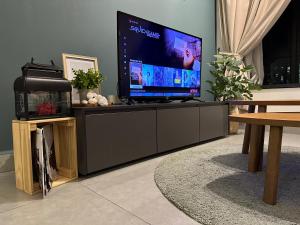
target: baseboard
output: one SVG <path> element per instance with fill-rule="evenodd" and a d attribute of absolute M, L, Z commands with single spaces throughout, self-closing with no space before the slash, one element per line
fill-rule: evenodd
<path fill-rule="evenodd" d="M 0 154 L 0 173 L 12 171 L 14 170 L 14 163 L 13 152 L 11 151 L 1 151 Z"/>

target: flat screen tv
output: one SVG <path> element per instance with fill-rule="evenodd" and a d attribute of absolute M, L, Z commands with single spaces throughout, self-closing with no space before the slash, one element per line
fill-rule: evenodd
<path fill-rule="evenodd" d="M 195 97 L 200 97 L 202 56 L 202 39 L 198 37 L 166 27 L 150 21 L 118 11 L 117 13 L 118 47 L 118 80 L 119 96 L 124 98 L 141 99 L 159 99 L 163 98 L 172 99 L 181 99 Z"/>

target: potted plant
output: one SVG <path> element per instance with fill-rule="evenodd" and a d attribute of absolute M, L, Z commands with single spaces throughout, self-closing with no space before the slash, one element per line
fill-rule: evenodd
<path fill-rule="evenodd" d="M 104 79 L 104 77 L 100 72 L 95 70 L 91 68 L 86 72 L 80 69 L 78 70 L 72 69 L 72 70 L 74 74 L 74 78 L 71 82 L 72 86 L 77 89 L 78 89 L 80 99 L 80 103 L 82 100 L 86 100 L 88 91 L 91 91 L 96 93 L 99 94 L 99 88 Z"/>
<path fill-rule="evenodd" d="M 252 71 L 253 71 L 254 67 L 250 65 L 245 66 L 243 62 L 240 58 L 233 54 L 222 53 L 218 52 L 218 54 L 214 57 L 217 59 L 208 64 L 213 68 L 210 72 L 214 79 L 213 81 L 209 80 L 207 82 L 209 82 L 211 89 L 207 91 L 215 96 L 215 100 L 220 101 L 239 100 L 243 99 L 247 99 L 251 100 L 253 96 L 252 90 L 259 89 L 259 87 L 255 81 L 249 78 Z M 237 133 L 239 126 L 238 122 L 230 122 L 230 133 Z M 230 114 L 238 114 L 239 112 L 237 105 L 230 108 Z"/>

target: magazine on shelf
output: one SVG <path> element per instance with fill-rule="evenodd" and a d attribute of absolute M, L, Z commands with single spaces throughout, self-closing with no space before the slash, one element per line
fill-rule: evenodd
<path fill-rule="evenodd" d="M 57 175 L 57 171 L 56 167 L 55 156 L 54 141 L 52 127 L 51 125 L 47 125 L 36 129 L 36 144 L 35 149 L 36 153 L 35 154 L 37 158 L 38 170 L 38 175 L 40 187 L 42 191 L 44 197 L 48 194 L 52 187 L 52 182 L 56 179 Z"/>

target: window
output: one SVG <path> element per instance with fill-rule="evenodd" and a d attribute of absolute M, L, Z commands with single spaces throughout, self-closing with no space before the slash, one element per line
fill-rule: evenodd
<path fill-rule="evenodd" d="M 287 8 L 263 40 L 263 49 L 264 71 L 265 75 L 263 85 L 264 88 L 293 87 L 300 87 L 300 12 L 300 1 L 296 0 L 292 0 Z"/>

